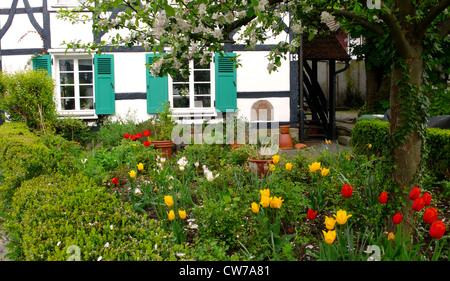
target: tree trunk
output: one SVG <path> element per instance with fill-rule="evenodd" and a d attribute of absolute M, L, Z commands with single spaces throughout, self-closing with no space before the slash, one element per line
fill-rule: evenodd
<path fill-rule="evenodd" d="M 408 235 L 414 233 L 415 217 L 411 208 L 412 202 L 408 197 L 410 190 L 419 183 L 417 176 L 422 158 L 422 148 L 423 140 L 420 133 L 420 128 L 424 125 L 425 119 L 419 116 L 424 116 L 420 94 L 420 89 L 423 83 L 422 76 L 424 69 L 423 59 L 421 57 L 421 46 L 415 46 L 419 51 L 417 55 L 412 58 L 404 59 L 403 62 L 406 66 L 404 69 L 400 66 L 394 66 L 391 73 L 390 114 L 390 131 L 391 135 L 400 136 L 393 139 L 393 147 L 392 154 L 394 163 L 396 167 L 393 171 L 393 178 L 396 184 L 401 188 L 397 198 L 406 202 L 401 211 L 404 217 L 403 224 L 403 229 Z M 406 128 L 410 128 L 414 124 L 404 138 L 404 142 L 399 144 L 399 139 L 402 135 L 402 131 Z M 388 229 L 393 230 L 392 219 L 388 225 Z"/>

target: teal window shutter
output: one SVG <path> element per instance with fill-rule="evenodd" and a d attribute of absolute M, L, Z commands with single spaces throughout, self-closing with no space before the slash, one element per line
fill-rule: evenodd
<path fill-rule="evenodd" d="M 100 54 L 102 55 L 95 54 L 94 57 L 95 86 L 95 111 L 97 115 L 103 115 L 114 114 L 115 110 L 114 67 L 114 56 L 110 54 Z"/>
<path fill-rule="evenodd" d="M 151 73 L 148 67 L 146 67 L 147 92 L 147 112 L 150 114 L 155 113 L 159 110 L 163 110 L 163 104 L 168 101 L 168 76 L 160 77 L 154 77 Z M 146 54 L 146 62 L 150 65 L 152 64 L 154 59 L 156 55 L 154 53 Z"/>
<path fill-rule="evenodd" d="M 229 57 L 230 58 L 235 56 L 237 54 L 231 53 L 225 53 L 221 55 L 217 53 L 215 55 L 215 109 L 220 112 L 233 111 L 237 111 L 237 97 L 236 74 L 236 68 L 233 61 L 230 61 Z"/>
<path fill-rule="evenodd" d="M 34 70 L 43 69 L 47 70 L 47 72 L 51 77 L 52 72 L 51 71 L 51 55 L 46 54 L 41 56 L 36 56 L 32 61 Z"/>

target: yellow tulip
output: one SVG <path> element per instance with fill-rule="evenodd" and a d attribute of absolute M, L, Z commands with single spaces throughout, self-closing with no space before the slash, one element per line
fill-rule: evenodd
<path fill-rule="evenodd" d="M 251 205 L 251 208 L 248 209 L 251 209 L 253 213 L 258 213 L 259 211 L 259 204 L 258 204 L 255 202 L 254 201 Z"/>
<path fill-rule="evenodd" d="M 395 237 L 394 233 L 390 232 L 388 235 L 388 240 L 394 240 L 395 238 Z"/>
<path fill-rule="evenodd" d="M 329 173 L 330 169 L 322 168 L 321 171 L 321 175 L 324 177 Z"/>
<path fill-rule="evenodd" d="M 142 169 L 144 168 L 142 163 L 139 163 L 137 166 L 138 170 L 140 171 L 144 170 Z"/>
<path fill-rule="evenodd" d="M 169 207 L 173 206 L 174 202 L 173 201 L 173 197 L 169 195 L 168 196 L 164 196 L 164 200 L 165 204 Z"/>
<path fill-rule="evenodd" d="M 262 197 L 266 196 L 269 197 L 270 195 L 270 189 L 263 189 L 265 190 L 260 190 L 261 196 Z"/>
<path fill-rule="evenodd" d="M 277 208 L 277 209 L 281 208 L 282 202 L 285 201 L 280 198 L 282 197 L 273 197 L 272 199 L 271 197 L 270 206 L 272 208 Z"/>
<path fill-rule="evenodd" d="M 274 164 L 277 164 L 279 162 L 280 158 L 280 156 L 278 155 L 274 155 L 272 158 Z"/>
<path fill-rule="evenodd" d="M 328 232 L 322 231 L 324 236 L 325 242 L 328 244 L 332 244 L 336 238 L 336 231 L 329 230 Z"/>
<path fill-rule="evenodd" d="M 331 217 L 325 216 L 325 225 L 328 230 L 332 230 L 335 226 L 336 220 Z"/>
<path fill-rule="evenodd" d="M 336 219 L 336 221 L 337 223 L 342 225 L 346 223 L 348 218 L 352 217 L 352 215 L 347 215 L 347 212 L 344 210 L 340 210 L 334 215 L 333 215 Z"/>
<path fill-rule="evenodd" d="M 286 170 L 290 171 L 292 169 L 293 165 L 290 163 L 286 163 L 285 168 L 286 166 Z"/>
<path fill-rule="evenodd" d="M 265 208 L 269 206 L 272 198 L 268 196 L 263 196 L 262 195 L 260 204 Z"/>
<path fill-rule="evenodd" d="M 133 170 L 132 169 L 129 173 L 130 178 L 133 178 L 131 179 L 135 178 L 136 174 L 137 173 Z"/>
<path fill-rule="evenodd" d="M 270 171 L 274 171 L 276 167 L 274 164 L 271 164 L 269 168 Z"/>
<path fill-rule="evenodd" d="M 320 167 L 321 163 L 319 162 L 314 162 L 310 165 L 309 166 L 310 172 L 314 173 L 315 172 L 318 170 L 320 170 Z"/>
<path fill-rule="evenodd" d="M 169 221 L 173 221 L 175 218 L 175 214 L 173 210 L 170 210 L 168 214 L 167 212 Z"/>
<path fill-rule="evenodd" d="M 326 145 L 327 144 L 331 144 L 331 140 L 325 140 Z"/>
<path fill-rule="evenodd" d="M 186 217 L 186 211 L 184 210 L 178 210 L 179 215 L 181 219 L 185 219 Z"/>

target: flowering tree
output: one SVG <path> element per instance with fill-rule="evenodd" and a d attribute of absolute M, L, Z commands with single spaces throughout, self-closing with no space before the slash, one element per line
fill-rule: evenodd
<path fill-rule="evenodd" d="M 320 25 L 334 19 L 350 30 L 366 30 L 378 37 L 392 41 L 390 62 L 391 66 L 390 104 L 391 112 L 390 120 L 391 148 L 396 167 L 393 171 L 393 178 L 400 187 L 400 194 L 406 194 L 416 183 L 422 157 L 423 137 L 425 132 L 426 112 L 423 92 L 424 52 L 427 48 L 433 48 L 433 44 L 424 44 L 426 38 L 446 38 L 450 30 L 450 18 L 447 10 L 450 4 L 450 0 L 350 0 L 202 0 L 86 0 L 80 9 L 62 12 L 61 16 L 76 21 L 91 21 L 94 33 L 107 33 L 111 35 L 107 41 L 83 43 L 79 41 L 66 44 L 70 48 L 82 48 L 95 51 L 110 47 L 127 46 L 142 46 L 145 50 L 161 53 L 165 50 L 165 55 L 158 58 L 151 67 L 152 75 L 176 74 L 180 68 L 185 75 L 188 71 L 184 61 L 199 57 L 203 63 L 210 61 L 214 52 L 223 52 L 225 43 L 241 42 L 251 49 L 270 38 L 278 38 L 279 42 L 268 55 L 268 71 L 276 71 L 284 57 L 299 46 L 301 35 L 307 35 L 310 40 L 316 34 L 324 31 L 317 29 Z M 288 27 L 296 36 L 291 40 L 286 36 L 280 36 Z M 407 203 L 404 213 L 411 208 Z M 76 13 L 81 10 L 89 13 Z"/>

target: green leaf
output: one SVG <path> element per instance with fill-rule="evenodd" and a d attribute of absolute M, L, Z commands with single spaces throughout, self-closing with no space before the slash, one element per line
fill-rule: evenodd
<path fill-rule="evenodd" d="M 228 203 L 231 202 L 231 197 L 228 195 L 224 195 L 223 198 L 224 201 Z"/>
<path fill-rule="evenodd" d="M 164 7 L 166 14 L 170 17 L 176 16 L 175 15 L 175 9 L 171 6 L 168 4 Z"/>

